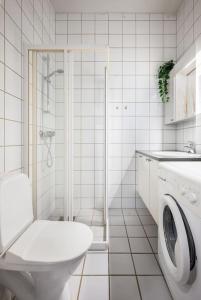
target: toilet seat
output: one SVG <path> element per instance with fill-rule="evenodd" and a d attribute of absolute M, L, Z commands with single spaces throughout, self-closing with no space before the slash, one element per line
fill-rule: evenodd
<path fill-rule="evenodd" d="M 0 177 L 0 284 L 5 286 L 15 294 L 17 299 L 26 300 L 70 300 L 69 283 L 69 279 L 80 263 L 92 243 L 93 235 L 89 227 L 81 223 L 64 221 L 60 222 L 41 220 L 33 221 L 32 192 L 30 181 L 26 175 L 18 173 Z"/>
<path fill-rule="evenodd" d="M 40 220 L 32 223 L 28 228 L 10 248 L 0 260 L 0 267 L 5 269 L 33 271 L 46 271 L 55 267 L 59 264 L 70 262 L 84 254 L 88 249 L 92 243 L 93 235 L 88 226 L 80 223 L 71 222 L 49 221 Z"/>

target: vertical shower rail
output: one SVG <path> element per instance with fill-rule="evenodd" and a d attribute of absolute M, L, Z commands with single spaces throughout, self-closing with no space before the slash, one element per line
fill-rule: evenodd
<path fill-rule="evenodd" d="M 64 148 L 66 154 L 64 158 L 65 162 L 65 176 L 64 174 L 66 184 L 64 188 L 64 220 L 73 221 L 73 153 L 73 96 L 73 51 L 69 50 L 64 51 L 64 72 L 65 76 L 64 83 L 64 100 L 65 105 L 64 112 L 65 126 L 64 130 L 65 134 L 64 141 L 65 139 Z"/>

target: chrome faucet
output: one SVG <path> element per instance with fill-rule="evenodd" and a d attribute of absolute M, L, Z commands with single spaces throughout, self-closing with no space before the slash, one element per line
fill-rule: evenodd
<path fill-rule="evenodd" d="M 193 141 L 188 141 L 186 145 L 184 145 L 184 151 L 186 151 L 188 153 L 195 154 L 196 153 L 196 149 L 195 144 Z"/>

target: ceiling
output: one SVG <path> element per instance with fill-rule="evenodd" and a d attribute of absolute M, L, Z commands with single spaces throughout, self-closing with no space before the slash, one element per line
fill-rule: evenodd
<path fill-rule="evenodd" d="M 167 13 L 173 13 L 177 11 L 180 5 L 183 0 L 51 0 L 55 8 L 56 12 L 96 12 L 100 13 L 109 12 L 136 12 L 141 13 L 145 12 L 156 13 L 162 12 Z"/>

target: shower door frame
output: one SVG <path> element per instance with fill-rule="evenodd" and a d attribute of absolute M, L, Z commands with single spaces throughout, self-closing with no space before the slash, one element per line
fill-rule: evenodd
<path fill-rule="evenodd" d="M 64 129 L 65 135 L 64 140 L 65 156 L 64 154 L 65 166 L 64 174 L 66 185 L 65 183 L 64 200 L 64 208 L 63 215 L 65 220 L 73 221 L 73 165 L 72 161 L 73 153 L 73 140 L 72 142 L 73 122 L 72 118 L 73 112 L 73 51 L 92 50 L 106 51 L 107 55 L 107 58 L 105 70 L 105 142 L 105 179 L 104 186 L 105 184 L 104 195 L 104 211 L 105 241 L 94 241 L 91 249 L 96 250 L 104 250 L 108 248 L 109 242 L 109 232 L 108 209 L 108 82 L 109 60 L 109 47 L 105 46 L 104 47 L 84 46 L 72 46 L 67 47 L 47 45 L 43 46 L 31 46 L 24 45 L 24 92 L 23 90 L 24 98 L 24 151 L 23 155 L 24 167 L 24 173 L 30 177 L 29 162 L 30 153 L 29 152 L 29 55 L 32 51 L 32 58 L 34 63 L 36 63 L 36 54 L 39 52 L 63 52 L 64 56 L 64 90 L 65 116 L 64 114 L 65 122 Z M 37 219 L 37 183 L 35 180 L 32 190 L 34 213 L 34 218 Z M 33 79 L 32 98 L 37 100 L 36 83 L 36 70 L 34 67 L 32 70 Z M 35 161 L 37 160 L 37 151 L 32 150 L 32 154 Z M 35 108 L 32 112 L 32 117 L 37 118 Z M 37 135 L 35 131 L 33 137 L 35 144 L 37 140 Z M 37 177 L 37 169 L 32 171 Z M 67 68 L 67 62 L 70 67 L 71 68 Z"/>

